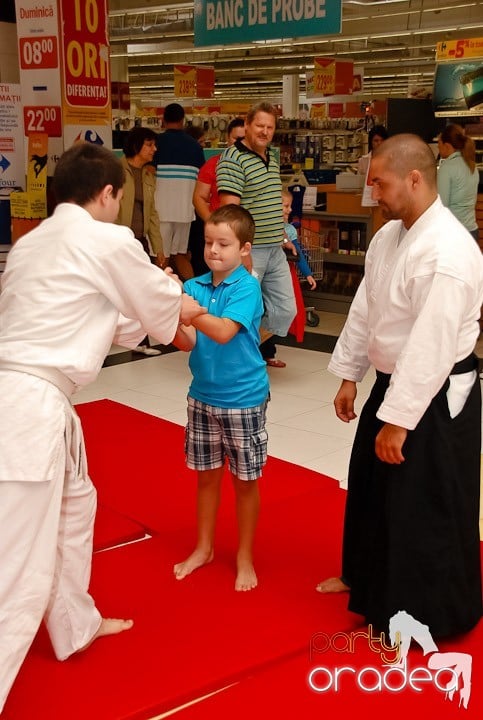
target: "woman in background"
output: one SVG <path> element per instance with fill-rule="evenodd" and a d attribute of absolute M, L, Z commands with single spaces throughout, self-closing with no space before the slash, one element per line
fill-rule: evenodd
<path fill-rule="evenodd" d="M 472 138 L 466 135 L 463 127 L 457 124 L 448 124 L 438 137 L 438 147 L 441 160 L 438 171 L 437 181 L 439 194 L 443 203 L 467 229 L 477 242 L 479 233 L 476 218 L 476 204 L 479 180 L 479 173 L 476 167 L 475 156 L 475 144 Z"/>
<path fill-rule="evenodd" d="M 168 265 L 163 253 L 163 246 L 160 231 L 160 220 L 154 204 L 155 176 L 148 168 L 148 164 L 152 162 L 156 147 L 155 143 L 156 135 L 151 129 L 137 126 L 130 130 L 126 137 L 124 148 L 124 157 L 121 162 L 125 171 L 125 179 L 117 223 L 131 228 L 136 238 L 142 245 L 144 250 L 153 263 L 164 269 Z M 150 346 L 149 336 L 147 336 L 133 351 L 149 356 L 155 356 L 161 354 L 159 350 Z"/>
<path fill-rule="evenodd" d="M 368 170 L 372 153 L 382 142 L 388 138 L 388 133 L 386 129 L 383 125 L 376 125 L 369 131 L 368 138 L 368 146 L 369 152 L 361 157 L 358 162 L 358 174 L 366 176 Z"/>

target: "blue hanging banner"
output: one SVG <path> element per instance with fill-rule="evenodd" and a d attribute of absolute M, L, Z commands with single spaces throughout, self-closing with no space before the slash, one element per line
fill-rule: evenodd
<path fill-rule="evenodd" d="M 194 45 L 197 47 L 235 44 L 249 41 L 340 34 L 342 21 L 342 0 L 194 0 Z"/>

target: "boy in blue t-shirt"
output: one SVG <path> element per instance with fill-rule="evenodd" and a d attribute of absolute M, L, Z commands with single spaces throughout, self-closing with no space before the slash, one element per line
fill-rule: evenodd
<path fill-rule="evenodd" d="M 188 418 L 186 438 L 186 452 L 187 466 L 198 471 L 198 537 L 195 549 L 187 559 L 173 567 L 176 579 L 181 579 L 213 559 L 215 527 L 225 461 L 227 457 L 234 484 L 239 535 L 235 590 L 246 591 L 257 587 L 257 578 L 253 564 L 253 544 L 259 509 L 258 481 L 267 458 L 266 408 L 269 394 L 269 383 L 265 363 L 259 351 L 259 330 L 263 309 L 260 283 L 247 272 L 241 261 L 250 254 L 255 228 L 250 212 L 240 206 L 229 203 L 212 213 L 205 225 L 205 260 L 211 272 L 187 281 L 184 290 L 208 310 L 208 314 L 195 318 L 190 327 L 180 326 L 175 343 L 182 349 L 192 349 L 189 363 L 193 378 L 188 395 Z"/>

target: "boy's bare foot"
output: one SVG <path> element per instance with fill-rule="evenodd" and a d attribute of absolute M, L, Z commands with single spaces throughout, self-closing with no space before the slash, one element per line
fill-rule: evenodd
<path fill-rule="evenodd" d="M 346 592 L 350 590 L 349 586 L 344 583 L 340 577 L 331 577 L 321 582 L 316 586 L 316 590 L 321 593 L 335 593 Z"/>
<path fill-rule="evenodd" d="M 199 549 L 195 549 L 193 553 L 184 561 L 173 566 L 173 571 L 176 579 L 180 580 L 184 578 L 195 570 L 212 561 L 214 556 L 213 551 L 208 551 Z"/>
<path fill-rule="evenodd" d="M 237 576 L 235 584 L 235 591 L 249 591 L 258 586 L 258 580 L 254 568 L 251 562 L 241 563 L 239 561 Z"/>
<path fill-rule="evenodd" d="M 88 643 L 78 650 L 77 652 L 81 652 L 87 649 L 97 639 L 104 636 L 118 634 L 124 631 L 132 628 L 134 623 L 132 619 L 127 620 L 110 618 L 102 618 L 101 623 L 97 631 Z"/>

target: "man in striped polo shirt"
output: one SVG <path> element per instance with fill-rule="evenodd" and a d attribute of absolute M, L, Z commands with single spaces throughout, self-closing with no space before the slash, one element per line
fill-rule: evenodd
<path fill-rule="evenodd" d="M 268 147 L 273 137 L 276 126 L 275 108 L 268 103 L 263 102 L 249 109 L 245 123 L 245 137 L 226 149 L 217 166 L 217 183 L 221 204 L 240 204 L 250 212 L 254 220 L 256 229 L 251 256 L 252 265 L 260 280 L 265 309 L 260 333 L 262 342 L 272 335 L 286 336 L 296 312 L 294 293 L 288 264 L 282 248 L 284 237 L 282 206 L 280 168 L 273 154 Z"/>
<path fill-rule="evenodd" d="M 195 218 L 192 197 L 199 169 L 204 163 L 204 155 L 200 144 L 184 131 L 184 108 L 175 102 L 166 106 L 164 113 L 165 132 L 159 134 L 156 142 L 157 148 L 153 161 L 156 168 L 156 180 L 155 201 L 156 209 L 160 218 L 160 229 L 163 240 L 164 257 L 170 259 L 170 264 L 184 280 L 194 276 L 187 254 L 188 242 L 191 223 Z"/>

